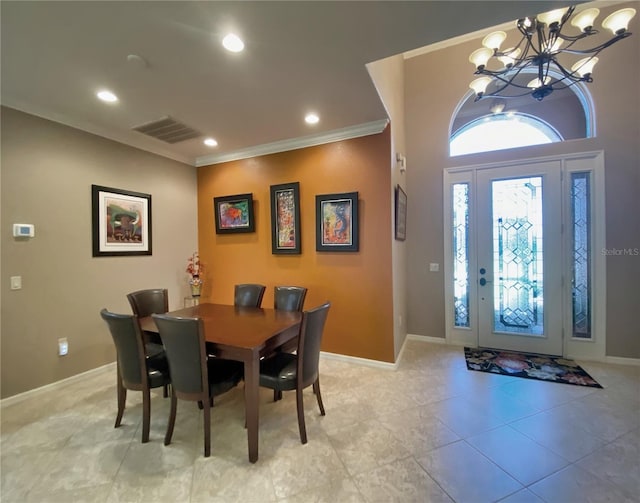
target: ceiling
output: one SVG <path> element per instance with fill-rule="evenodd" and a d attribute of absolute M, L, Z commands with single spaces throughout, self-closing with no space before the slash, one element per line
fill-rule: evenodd
<path fill-rule="evenodd" d="M 265 1 L 253 2 L 131 1 L 1 1 L 1 102 L 5 105 L 195 166 L 316 143 L 345 134 L 375 132 L 387 117 L 365 64 L 542 11 L 569 2 L 529 1 L 510 2 L 456 1 Z M 145 135 L 132 128 L 168 116 L 200 132 L 203 136 L 172 144 Z M 225 51 L 219 41 L 230 30 L 244 38 L 245 50 L 239 54 Z M 94 96 L 100 88 L 108 88 L 120 97 L 117 104 L 104 104 Z M 321 122 L 311 127 L 302 120 L 309 110 L 319 114 Z M 202 144 L 205 136 L 215 137 L 219 146 L 212 148 Z"/>

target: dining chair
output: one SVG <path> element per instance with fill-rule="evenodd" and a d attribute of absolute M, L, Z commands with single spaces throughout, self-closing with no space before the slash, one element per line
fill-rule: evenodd
<path fill-rule="evenodd" d="M 161 314 L 165 313 L 169 311 L 168 300 L 168 289 L 148 289 L 140 290 L 127 294 L 127 298 L 134 314 L 140 318 L 149 316 L 154 313 Z M 145 332 L 151 344 L 162 344 L 156 333 Z"/>
<path fill-rule="evenodd" d="M 172 381 L 171 408 L 164 444 L 170 445 L 175 424 L 177 408 L 177 399 L 197 402 L 203 404 L 204 426 L 204 457 L 210 457 L 210 406 L 213 406 L 213 397 L 227 392 L 239 383 L 243 375 L 243 363 L 219 358 L 209 358 L 206 349 L 202 319 L 175 317 L 163 314 L 152 314 L 164 345 Z"/>
<path fill-rule="evenodd" d="M 234 305 L 244 307 L 261 307 L 262 299 L 266 290 L 266 286 L 258 284 L 237 284 L 234 288 Z"/>
<path fill-rule="evenodd" d="M 278 310 L 293 311 L 302 311 L 308 288 L 296 286 L 274 286 L 274 308 Z M 278 351 L 294 352 L 297 348 L 297 340 L 293 339 L 279 348 Z"/>
<path fill-rule="evenodd" d="M 296 395 L 298 422 L 301 441 L 303 444 L 307 443 L 306 429 L 304 415 L 303 390 L 309 386 L 313 386 L 320 412 L 324 416 L 325 412 L 321 396 L 319 380 L 319 359 L 321 342 L 327 316 L 330 306 L 330 301 L 313 309 L 303 312 L 300 333 L 298 339 L 298 348 L 296 354 L 279 352 L 260 361 L 260 386 L 267 387 L 274 390 L 274 400 L 281 396 L 282 391 L 296 390 Z"/>
<path fill-rule="evenodd" d="M 127 298 L 134 314 L 140 318 L 147 317 L 155 313 L 161 314 L 168 312 L 168 289 L 155 288 L 157 289 L 145 289 L 132 292 L 127 294 Z M 148 354 L 164 354 L 164 349 L 158 333 L 144 331 L 143 333 Z M 165 398 L 169 395 L 166 386 L 163 394 Z"/>
<path fill-rule="evenodd" d="M 292 311 L 302 311 L 307 291 L 308 288 L 296 286 L 274 286 L 274 308 L 279 310 Z"/>
<path fill-rule="evenodd" d="M 125 410 L 127 389 L 141 391 L 143 398 L 143 416 L 142 443 L 149 442 L 150 418 L 150 389 L 160 387 L 167 387 L 171 381 L 167 361 L 164 354 L 147 354 L 137 315 L 119 314 L 110 312 L 104 308 L 100 312 L 101 317 L 107 323 L 115 345 L 117 354 L 117 404 L 118 410 L 114 428 L 119 428 Z"/>

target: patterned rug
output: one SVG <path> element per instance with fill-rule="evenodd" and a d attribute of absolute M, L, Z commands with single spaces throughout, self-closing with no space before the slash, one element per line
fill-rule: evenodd
<path fill-rule="evenodd" d="M 603 388 L 595 380 L 574 361 L 553 356 L 533 354 L 483 348 L 472 348 L 464 347 L 465 357 L 468 370 L 472 370 L 559 383 L 578 385 L 597 388 Z"/>

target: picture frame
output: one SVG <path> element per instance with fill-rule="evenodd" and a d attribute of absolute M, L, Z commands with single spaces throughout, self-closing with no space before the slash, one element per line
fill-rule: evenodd
<path fill-rule="evenodd" d="M 253 197 L 252 193 L 214 197 L 214 209 L 216 234 L 250 233 L 255 231 L 255 227 L 253 201 Z"/>
<path fill-rule="evenodd" d="M 272 254 L 301 254 L 300 211 L 299 182 L 275 185 L 270 186 L 271 224 L 272 250 Z"/>
<path fill-rule="evenodd" d="M 152 255 L 152 218 L 151 195 L 142 193 L 97 185 L 92 185 L 92 245 L 93 257 Z"/>
<path fill-rule="evenodd" d="M 398 183 L 395 190 L 395 239 L 399 241 L 405 241 L 406 237 L 406 228 L 407 206 L 407 195 Z"/>
<path fill-rule="evenodd" d="M 316 195 L 316 251 L 359 252 L 358 198 L 358 192 L 349 192 L 333 194 Z"/>

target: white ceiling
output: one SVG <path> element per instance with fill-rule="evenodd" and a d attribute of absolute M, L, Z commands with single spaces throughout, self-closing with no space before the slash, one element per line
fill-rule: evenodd
<path fill-rule="evenodd" d="M 365 67 L 367 63 L 553 8 L 569 2 L 531 1 L 508 2 L 460 1 L 264 1 L 252 2 L 132 1 L 1 1 L 1 98 L 2 104 L 193 165 L 237 158 L 259 146 L 292 145 L 292 140 L 332 137 L 347 129 L 366 131 L 386 120 L 386 113 Z M 148 137 L 130 128 L 165 117 L 171 117 L 201 132 L 203 137 L 172 144 Z M 228 53 L 219 42 L 228 29 L 236 32 L 245 40 L 245 50 L 238 54 Z M 106 105 L 95 98 L 95 92 L 106 86 L 121 98 L 116 105 Z M 320 115 L 321 122 L 311 128 L 303 122 L 304 114 L 312 109 Z M 213 149 L 202 144 L 204 136 L 215 137 L 220 145 Z M 143 57 L 148 66 L 129 62 L 127 56 L 133 54 Z"/>

